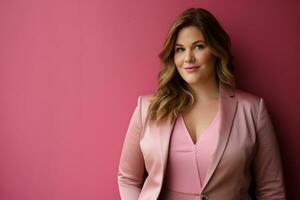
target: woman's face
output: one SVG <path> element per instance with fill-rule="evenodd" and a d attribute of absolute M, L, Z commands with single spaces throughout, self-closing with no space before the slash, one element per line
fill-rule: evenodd
<path fill-rule="evenodd" d="M 208 81 L 214 81 L 215 77 L 215 69 L 214 65 L 215 61 L 215 57 L 209 48 L 206 44 L 203 36 L 201 32 L 198 27 L 192 26 L 188 26 L 190 27 L 185 27 L 180 30 L 178 34 L 174 49 L 174 62 L 178 71 L 181 76 L 188 84 L 192 85 L 196 85 L 203 84 Z M 195 68 L 187 69 L 190 67 L 194 67 Z"/>

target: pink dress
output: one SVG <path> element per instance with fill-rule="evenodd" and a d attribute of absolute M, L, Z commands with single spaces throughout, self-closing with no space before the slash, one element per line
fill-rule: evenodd
<path fill-rule="evenodd" d="M 200 199 L 200 195 L 203 183 L 215 149 L 217 144 L 219 133 L 219 128 L 220 120 L 219 113 L 218 111 L 215 117 L 209 126 L 201 135 L 197 140 L 195 145 L 188 131 L 181 113 L 177 118 L 171 137 L 170 142 L 168 160 L 164 182 L 160 199 L 164 200 L 169 199 L 175 200 L 178 199 L 186 200 L 195 199 Z"/>

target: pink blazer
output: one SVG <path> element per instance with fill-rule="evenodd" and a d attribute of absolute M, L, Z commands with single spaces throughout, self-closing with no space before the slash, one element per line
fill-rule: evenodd
<path fill-rule="evenodd" d="M 231 94 L 220 85 L 219 101 L 220 99 L 220 115 L 221 119 L 220 130 L 220 134 L 215 153 L 212 159 L 212 163 L 207 172 L 208 173 L 203 185 L 203 189 L 201 193 L 201 199 L 218 200 L 247 200 L 251 198 L 248 192 L 251 181 L 255 183 L 256 198 L 259 200 L 266 199 L 270 200 L 279 199 L 285 199 L 285 190 L 280 155 L 276 139 L 271 121 L 263 99 L 246 92 L 238 90 Z M 122 200 L 154 200 L 158 199 L 161 191 L 164 178 L 168 155 L 170 137 L 174 124 L 162 124 L 158 126 L 146 120 L 146 115 L 149 104 L 149 97 L 152 95 L 139 96 L 137 105 L 129 124 L 121 154 L 118 173 L 118 182 L 120 195 Z"/>

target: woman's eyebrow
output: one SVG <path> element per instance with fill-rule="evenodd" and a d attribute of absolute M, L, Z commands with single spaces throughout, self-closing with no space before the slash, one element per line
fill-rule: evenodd
<path fill-rule="evenodd" d="M 193 41 L 192 45 L 197 44 L 195 43 L 201 42 L 205 43 L 206 42 L 202 40 L 198 40 L 194 42 Z M 175 46 L 184 46 L 182 44 L 176 43 Z"/>

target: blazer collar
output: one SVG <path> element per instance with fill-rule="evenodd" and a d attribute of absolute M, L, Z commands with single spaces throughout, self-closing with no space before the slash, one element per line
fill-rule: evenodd
<path fill-rule="evenodd" d="M 219 139 L 217 142 L 217 146 L 215 151 L 213 155 L 212 161 L 208 169 L 202 188 L 203 191 L 207 185 L 211 179 L 211 178 L 221 159 L 226 147 L 229 138 L 234 117 L 236 109 L 237 103 L 235 96 L 234 91 L 230 91 L 226 89 L 220 84 L 219 89 L 219 100 L 220 118 Z M 158 127 L 159 131 L 160 141 L 161 145 L 160 146 L 162 168 L 163 168 L 162 174 L 161 178 L 163 179 L 165 173 L 168 157 L 170 137 L 174 127 L 175 121 L 171 124 L 165 123 Z M 163 183 L 163 180 L 160 181 Z"/>

